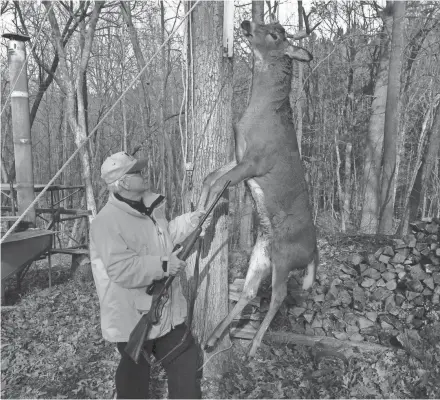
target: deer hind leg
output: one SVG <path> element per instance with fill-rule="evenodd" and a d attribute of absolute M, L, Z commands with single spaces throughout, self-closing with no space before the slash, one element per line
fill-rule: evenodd
<path fill-rule="evenodd" d="M 217 341 L 236 316 L 240 314 L 243 309 L 257 294 L 258 289 L 262 280 L 270 273 L 271 261 L 270 257 L 271 253 L 273 232 L 272 227 L 265 204 L 264 194 L 257 182 L 253 179 L 249 179 L 247 182 L 253 196 L 260 219 L 259 231 L 256 243 L 252 251 L 250 262 L 243 290 L 239 300 L 233 309 L 225 319 L 219 324 L 211 335 L 206 343 L 207 348 L 213 347 Z"/>
<path fill-rule="evenodd" d="M 248 271 L 247 273 L 243 291 L 238 302 L 227 316 L 220 323 L 215 329 L 206 342 L 205 347 L 207 349 L 214 347 L 217 341 L 233 320 L 256 295 L 261 282 L 270 272 L 270 239 L 260 231 L 255 245 L 252 252 Z"/>
<path fill-rule="evenodd" d="M 289 272 L 287 268 L 281 269 L 279 265 L 272 264 L 272 289 L 271 302 L 267 313 L 263 321 L 252 342 L 251 348 L 249 352 L 249 357 L 254 357 L 261 343 L 263 337 L 273 319 L 280 307 L 287 294 L 287 284 Z"/>

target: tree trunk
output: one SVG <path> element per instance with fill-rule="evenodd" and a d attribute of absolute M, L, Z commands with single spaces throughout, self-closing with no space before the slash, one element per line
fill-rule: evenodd
<path fill-rule="evenodd" d="M 52 30 L 52 36 L 60 61 L 61 78 L 57 82 L 66 94 L 66 113 L 70 127 L 75 136 L 75 143 L 79 148 L 87 138 L 87 131 L 86 114 L 84 100 L 84 78 L 90 56 L 92 43 L 94 37 L 96 25 L 104 2 L 95 2 L 94 8 L 88 23 L 89 25 L 86 33 L 84 22 L 81 22 L 80 36 L 80 41 L 81 55 L 75 78 L 71 76 L 69 72 L 71 69 L 68 65 L 66 56 L 58 23 L 55 14 L 48 1 L 42 2 L 48 11 L 48 17 Z M 90 157 L 88 151 L 88 146 L 83 146 L 80 152 L 80 159 L 82 170 L 83 181 L 86 188 L 86 193 L 87 209 L 92 212 L 89 218 L 90 223 L 96 215 L 97 209 L 92 186 Z M 75 99 L 77 102 L 77 111 L 75 105 Z"/>
<path fill-rule="evenodd" d="M 412 82 L 413 68 L 414 64 L 425 41 L 426 37 L 428 37 L 431 31 L 438 25 L 440 21 L 432 16 L 436 11 L 435 6 L 426 16 L 424 24 L 420 28 L 409 40 L 408 47 L 408 56 L 404 57 L 404 66 L 402 70 L 402 78 L 403 86 L 401 95 L 399 101 L 399 132 L 401 132 L 401 137 L 399 138 L 397 156 L 397 170 L 398 172 L 400 161 L 401 149 L 405 140 L 406 127 L 408 118 L 407 111 L 407 105 L 410 97 L 409 90 Z"/>
<path fill-rule="evenodd" d="M 303 80 L 304 68 L 303 63 L 299 62 L 294 64 L 298 67 L 298 75 L 296 89 L 296 102 L 297 120 L 296 133 L 298 144 L 298 149 L 301 158 L 302 155 L 302 147 L 303 125 L 303 117 L 304 99 L 302 95 L 303 93 Z M 299 0 L 297 1 L 298 11 L 298 24 L 299 22 L 298 30 L 301 31 L 303 27 L 302 2 L 303 1 Z M 303 47 L 303 41 L 301 38 L 298 42 L 298 46 Z M 294 79 L 291 80 L 294 82 Z"/>
<path fill-rule="evenodd" d="M 3 158 L 3 156 L 1 156 L 1 182 L 4 183 L 8 183 L 9 180 L 8 175 L 5 164 Z M 12 196 L 12 193 L 11 194 Z"/>
<path fill-rule="evenodd" d="M 194 105 L 194 115 L 189 115 L 195 128 L 193 142 L 188 145 L 189 152 L 195 146 L 195 162 L 193 176 L 193 192 L 189 194 L 194 204 L 198 203 L 203 180 L 207 174 L 227 163 L 232 159 L 232 60 L 222 57 L 222 31 L 224 8 L 223 2 L 201 2 L 193 11 L 191 28 L 192 52 L 187 59 L 194 64 L 189 66 L 189 71 L 194 71 Z M 200 344 L 205 342 L 216 326 L 228 313 L 228 205 L 223 199 L 213 212 L 213 219 L 206 233 L 204 249 L 200 262 L 200 279 L 194 315 L 194 324 L 193 331 Z M 212 357 L 210 353 L 203 354 L 204 362 L 209 361 L 203 368 L 203 376 L 215 376 L 228 368 L 229 352 L 222 352 Z M 229 337 L 227 334 L 216 349 L 225 349 L 230 345 Z M 188 1 L 187 8 L 192 5 Z M 193 155 L 189 154 L 191 160 Z"/>
<path fill-rule="evenodd" d="M 138 67 L 139 72 L 144 68 L 146 64 L 144 56 L 141 49 L 137 32 L 133 24 L 132 20 L 131 7 L 130 9 L 131 3 L 130 2 L 122 1 L 120 3 L 123 17 L 126 23 L 134 53 Z M 144 117 L 147 125 L 144 126 L 149 126 L 150 122 L 150 100 L 148 88 L 148 82 L 147 77 L 148 71 L 147 69 L 140 77 L 142 87 L 144 104 L 145 113 Z"/>
<path fill-rule="evenodd" d="M 341 230 L 344 234 L 346 231 L 346 224 L 345 215 L 343 211 L 343 200 L 344 196 L 341 182 L 340 173 L 341 161 L 339 149 L 339 144 L 338 131 L 336 130 L 334 135 L 335 149 L 337 161 L 336 166 L 336 176 L 338 196 L 338 209 L 340 213 L 341 221 Z"/>
<path fill-rule="evenodd" d="M 344 201 L 342 213 L 344 217 L 343 218 L 347 225 L 350 221 L 350 208 L 352 191 L 351 190 L 352 185 L 351 176 L 351 162 L 352 144 L 347 142 L 345 152 L 345 170 L 344 177 L 345 181 L 344 186 Z"/>
<path fill-rule="evenodd" d="M 173 156 L 171 140 L 165 124 L 166 98 L 167 83 L 170 72 L 169 67 L 169 50 L 167 54 L 165 47 L 162 47 L 161 54 L 161 60 L 162 80 L 160 89 L 159 110 L 159 127 L 161 139 L 162 171 L 163 176 L 162 187 L 162 192 L 167 196 L 167 217 L 171 217 L 171 210 L 174 197 L 173 195 L 173 182 L 174 184 L 174 193 L 180 193 L 179 180 L 179 173 L 175 169 L 175 161 Z M 161 0 L 161 42 L 165 42 L 165 11 L 164 2 Z"/>
<path fill-rule="evenodd" d="M 123 151 L 127 152 L 128 151 L 127 140 L 128 134 L 127 129 L 126 110 L 125 103 L 125 99 L 124 97 L 121 101 L 122 114 L 123 124 L 123 129 L 122 146 L 121 146 Z"/>
<path fill-rule="evenodd" d="M 262 24 L 264 21 L 264 1 L 258 0 L 253 0 L 252 3 L 252 21 L 258 23 Z"/>
<path fill-rule="evenodd" d="M 406 1 L 396 1 L 393 6 L 393 22 L 391 46 L 390 62 L 388 74 L 388 82 L 386 108 L 385 115 L 383 166 L 381 188 L 380 207 L 379 234 L 393 234 L 394 199 L 394 185 L 396 178 L 396 147 L 398 136 L 398 106 L 400 90 L 401 73 L 403 46 L 403 35 Z"/>
<path fill-rule="evenodd" d="M 409 181 L 404 206 L 404 210 L 399 227 L 399 232 L 402 236 L 407 233 L 410 220 L 414 220 L 416 217 L 421 198 L 420 194 L 422 186 L 422 176 L 423 172 L 422 167 L 424 160 L 424 153 L 426 138 L 430 133 L 432 126 L 429 126 L 434 111 L 432 107 L 425 115 L 424 119 L 418 140 L 417 151 L 416 157 L 414 163 L 409 162 L 410 166 L 412 163 L 412 168 L 413 174 L 409 173 Z"/>
<path fill-rule="evenodd" d="M 58 66 L 59 60 L 58 53 L 56 52 L 50 67 L 46 66 L 43 60 L 41 60 L 36 51 L 35 47 L 32 46 L 32 52 L 34 57 L 40 68 L 44 70 L 47 74 L 46 79 L 40 81 L 39 86 L 30 114 L 30 123 L 31 129 L 33 124 L 43 97 L 46 91 L 50 86 L 52 82 L 55 78 L 55 74 Z M 79 15 L 76 13 L 70 16 L 61 35 L 62 43 L 64 47 L 78 26 L 87 16 L 86 8 L 79 8 L 78 11 Z M 29 33 L 21 10 L 19 1 L 13 1 L 25 34 L 29 36 Z"/>
<path fill-rule="evenodd" d="M 65 125 L 64 99 L 64 97 L 61 98 L 60 113 L 60 119 L 56 135 L 57 154 L 56 165 L 57 171 L 63 166 L 64 162 L 64 145 Z M 64 176 L 66 171 L 64 171 L 59 177 L 58 183 L 62 185 L 64 182 Z"/>
<path fill-rule="evenodd" d="M 371 115 L 368 130 L 368 136 L 366 140 L 366 146 L 363 175 L 364 185 L 364 199 L 360 227 L 361 232 L 369 234 L 377 234 L 379 211 L 380 173 L 381 167 L 383 143 L 385 111 L 386 107 L 387 87 L 387 71 L 389 63 L 389 38 L 388 33 L 391 29 L 393 20 L 389 2 L 387 2 L 387 7 L 384 12 L 384 26 L 381 39 L 381 48 L 378 71 L 374 91 L 374 98 L 371 105 Z"/>
<path fill-rule="evenodd" d="M 419 202 L 419 208 L 421 208 L 422 202 L 425 197 L 425 194 L 427 190 L 431 175 L 433 171 L 439 153 L 440 145 L 440 103 L 436 106 L 436 111 L 433 124 L 431 129 L 429 133 L 427 149 L 427 153 L 424 158 L 421 190 Z M 410 219 L 411 222 L 414 219 Z"/>
<path fill-rule="evenodd" d="M 408 212 L 408 217 L 406 225 L 410 222 L 415 221 L 418 217 L 418 210 L 423 210 L 425 195 L 434 164 L 439 151 L 440 141 L 440 105 L 437 105 L 433 124 L 427 133 L 428 137 L 427 140 L 426 153 L 423 157 L 419 166 L 415 180 L 409 197 Z"/>

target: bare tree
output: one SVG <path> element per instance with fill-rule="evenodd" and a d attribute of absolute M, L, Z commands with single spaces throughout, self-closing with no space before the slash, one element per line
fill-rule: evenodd
<path fill-rule="evenodd" d="M 194 113 L 191 117 L 194 127 L 189 148 L 195 148 L 194 158 L 193 191 L 190 195 L 193 202 L 197 204 L 204 177 L 209 173 L 228 162 L 232 157 L 232 64 L 231 60 L 222 56 L 222 46 L 223 2 L 200 2 L 193 12 L 191 25 L 189 27 L 193 41 L 189 46 L 190 54 L 188 59 L 193 65 L 188 68 L 194 71 L 194 89 L 191 93 L 195 104 Z M 214 211 L 212 223 L 206 233 L 204 249 L 200 265 L 200 285 L 197 296 L 194 318 L 194 330 L 200 343 L 204 343 L 215 327 L 228 314 L 228 273 L 227 269 L 228 241 L 228 223 L 227 219 L 228 207 L 226 201 L 221 201 Z M 203 375 L 208 376 L 216 375 L 227 368 L 228 355 L 226 351 L 214 356 L 204 368 Z M 224 349 L 229 345 L 227 336 L 219 346 Z"/>
<path fill-rule="evenodd" d="M 80 56 L 79 63 L 76 67 L 76 71 L 72 73 L 73 68 L 69 65 L 60 30 L 56 15 L 49 1 L 42 2 L 48 11 L 48 16 L 52 31 L 52 38 L 60 60 L 60 66 L 61 78 L 56 80 L 66 97 L 66 111 L 69 124 L 71 129 L 74 134 L 77 147 L 81 147 L 87 136 L 87 129 L 84 99 L 84 78 L 90 56 L 92 44 L 99 15 L 104 3 L 101 1 L 96 1 L 88 25 L 87 33 L 84 21 L 80 23 Z M 84 146 L 80 152 L 83 178 L 86 188 L 86 196 L 87 208 L 92 211 L 92 215 L 89 217 L 91 222 L 97 212 L 91 178 L 90 157 L 88 151 L 88 147 Z M 89 3 L 80 3 L 79 8 L 87 8 Z"/>
<path fill-rule="evenodd" d="M 43 62 L 45 55 L 38 55 L 37 50 L 33 45 L 32 47 L 32 53 L 34 58 L 40 67 L 40 73 L 39 86 L 36 97 L 32 105 L 30 116 L 30 122 L 31 128 L 33 124 L 43 97 L 46 91 L 54 80 L 59 61 L 58 54 L 56 50 L 50 67 Z M 61 34 L 61 39 L 64 48 L 66 46 L 69 40 L 76 31 L 79 25 L 88 15 L 87 8 L 80 8 L 70 15 Z M 19 1 L 14 1 L 15 7 L 25 34 L 29 35 L 29 31 L 27 27 Z M 48 75 L 46 77 L 42 76 L 42 70 Z"/>
<path fill-rule="evenodd" d="M 388 2 L 383 14 L 383 30 L 381 34 L 380 47 L 380 51 L 378 63 L 379 64 L 374 91 L 374 97 L 371 106 L 371 113 L 368 130 L 368 134 L 365 152 L 365 158 L 363 171 L 364 187 L 364 199 L 360 227 L 361 231 L 365 233 L 376 233 L 378 225 L 379 209 L 380 177 L 383 146 L 384 123 L 386 104 L 387 86 L 389 58 L 389 47 L 390 39 L 389 34 L 391 31 L 393 19 L 392 10 L 392 4 Z"/>
<path fill-rule="evenodd" d="M 393 234 L 394 200 L 394 186 L 396 178 L 396 167 L 398 127 L 399 127 L 398 114 L 398 107 L 400 91 L 402 57 L 404 42 L 403 31 L 404 33 L 406 1 L 399 1 L 393 3 L 393 21 L 391 45 L 390 63 L 389 67 L 384 130 L 384 146 L 382 175 L 380 201 L 379 226 L 379 233 L 386 234 Z"/>

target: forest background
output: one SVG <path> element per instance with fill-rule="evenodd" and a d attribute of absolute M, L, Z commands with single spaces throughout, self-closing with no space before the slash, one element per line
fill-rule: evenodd
<path fill-rule="evenodd" d="M 225 2 L 130 1 L 124 2 L 24 2 L 2 2 L 2 31 L 18 32 L 31 36 L 27 43 L 29 91 L 34 183 L 46 184 L 63 168 L 54 183 L 69 186 L 85 185 L 85 191 L 77 191 L 62 203 L 67 209 L 89 209 L 90 217 L 64 221 L 58 228 L 56 247 L 77 246 L 88 243 L 88 225 L 107 200 L 107 189 L 100 177 L 100 165 L 108 155 L 123 150 L 149 160 L 146 176 L 152 190 L 167 195 L 167 215 L 172 218 L 196 205 L 204 176 L 233 158 L 233 127 L 248 104 L 252 82 L 253 56 L 238 27 L 243 19 L 269 20 L 268 3 L 234 1 L 232 24 L 224 24 Z M 440 7 L 437 2 L 310 1 L 304 3 L 312 27 L 321 22 L 312 34 L 299 43 L 315 56 L 310 64 L 294 64 L 291 98 L 292 115 L 306 173 L 314 219 L 321 238 L 350 234 L 407 234 L 410 221 L 440 215 L 439 156 L 440 134 L 439 27 Z M 45 364 L 55 366 L 49 374 L 58 374 L 59 359 L 64 358 L 71 340 L 81 342 L 86 331 L 88 342 L 100 341 L 97 301 L 93 287 L 79 288 L 73 283 L 50 292 L 42 291 L 23 300 L 30 314 L 41 302 L 44 316 L 30 317 L 45 339 L 26 336 L 29 319 L 14 308 L 2 325 L 11 339 L 1 348 L 7 362 L 9 393 L 19 393 L 37 385 L 22 385 L 20 373 L 30 365 L 26 358 L 38 353 L 24 353 L 28 342 L 42 352 L 55 346 L 59 351 L 40 358 L 36 374 L 44 378 L 44 392 L 74 393 L 94 397 L 85 381 L 101 374 L 89 376 L 87 368 L 96 368 L 88 357 L 104 349 L 100 361 L 116 363 L 111 347 L 102 344 L 76 353 L 77 360 L 66 367 L 76 371 L 68 385 L 62 380 L 58 388 L 48 389 L 56 379 L 46 380 Z M 228 310 L 227 283 L 239 263 L 230 256 L 237 250 L 244 253 L 243 271 L 255 238 L 257 217 L 243 183 L 229 190 L 229 217 L 224 203 L 216 210 L 214 238 L 202 258 L 201 269 L 210 264 L 210 281 L 198 290 L 194 330 L 201 342 Z M 7 184 L 15 179 L 13 139 L 6 38 L 1 38 L 1 180 Z M 280 1 L 277 18 L 290 34 L 299 30 L 303 23 L 298 12 L 301 1 Z M 339 265 L 330 265 L 326 247 L 320 242 L 321 270 L 338 274 Z M 290 397 L 329 397 L 309 384 L 306 394 L 293 391 Z M 103 384 L 102 377 L 95 383 L 110 396 L 114 381 L 110 369 Z M 204 369 L 205 374 L 222 370 L 219 356 Z M 224 44 L 225 34 L 232 27 L 234 36 L 233 51 Z M 52 206 L 49 192 L 38 201 L 40 209 Z M 40 214 L 36 220 L 39 227 L 48 224 L 47 214 Z M 2 191 L 1 200 L 5 209 L 11 204 L 7 192 Z M 52 308 L 66 316 L 64 328 Z M 338 251 L 353 252 L 351 246 L 336 246 Z M 248 380 L 252 393 L 262 388 Z M 65 164 L 76 150 L 78 155 Z M 182 18 L 194 7 L 187 20 Z M 78 330 L 71 319 L 83 327 Z M 264 359 L 260 367 L 267 371 Z M 393 390 L 402 385 L 396 381 Z M 415 387 L 410 379 L 407 387 Z"/>
<path fill-rule="evenodd" d="M 301 147 L 317 226 L 332 230 L 371 233 L 405 233 L 410 219 L 439 215 L 439 79 L 438 4 L 434 2 L 407 2 L 402 23 L 400 44 L 391 46 L 394 8 L 372 2 L 312 2 L 307 5 L 313 22 L 323 22 L 302 44 L 312 52 L 314 59 L 309 65 L 295 65 L 291 100 L 293 117 Z M 78 144 L 97 124 L 155 52 L 159 51 L 144 73 L 96 130 L 84 151 L 67 166 L 56 182 L 65 185 L 86 184 L 90 186 L 87 197 L 73 196 L 72 202 L 89 207 L 94 215 L 105 202 L 105 187 L 99 176 L 101 163 L 111 153 L 124 150 L 149 159 L 148 177 L 152 190 L 166 193 L 168 197 L 168 214 L 171 218 L 188 208 L 188 191 L 201 189 L 195 172 L 205 155 L 197 151 L 197 123 L 192 118 L 204 106 L 195 93 L 201 81 L 198 77 L 210 73 L 207 65 L 195 73 L 191 61 L 192 42 L 203 41 L 208 32 L 198 20 L 185 30 L 184 26 L 159 49 L 185 11 L 181 3 L 131 2 L 104 2 L 97 13 L 95 34 L 90 36 L 93 5 L 88 2 L 62 2 L 51 5 L 59 24 L 64 53 L 62 58 L 54 46 L 50 21 L 45 16 L 47 9 L 37 2 L 4 2 L 2 12 L 18 31 L 30 35 L 28 68 L 33 150 L 34 182 L 47 183 L 73 152 Z M 251 3 L 236 2 L 234 20 L 234 57 L 230 76 L 232 87 L 232 121 L 236 122 L 246 106 L 251 85 L 252 56 L 239 28 L 240 21 L 251 18 Z M 6 40 L 2 37 L 2 181 L 6 182 L 15 176 L 10 107 L 5 107 L 10 89 L 6 56 Z M 245 191 L 239 188 L 236 197 L 235 232 L 241 232 L 243 245 L 251 240 L 252 214 Z M 281 2 L 278 15 L 281 23 L 291 32 L 298 30 L 297 3 Z M 205 136 L 215 152 L 217 139 L 209 136 L 214 127 L 205 126 Z M 217 110 L 203 110 L 203 120 L 212 125 L 217 121 L 211 117 Z M 84 226 L 74 230 L 75 240 L 86 234 Z M 397 69 L 391 70 L 393 58 L 397 58 Z M 232 150 L 232 131 L 226 137 Z M 207 90 L 200 97 L 217 94 Z M 386 216 L 386 208 L 391 209 L 391 219 Z M 235 235 L 234 242 L 240 243 L 240 235 Z M 393 172 L 386 173 L 390 164 Z"/>

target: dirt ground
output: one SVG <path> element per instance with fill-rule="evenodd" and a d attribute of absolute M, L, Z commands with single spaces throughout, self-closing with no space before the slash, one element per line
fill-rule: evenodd
<path fill-rule="evenodd" d="M 99 304 L 93 282 L 80 284 L 70 278 L 68 257 L 58 256 L 54 260 L 53 287 L 48 289 L 47 263 L 39 260 L 30 270 L 24 279 L 21 292 L 15 291 L 13 278 L 7 283 L 6 306 L 1 308 L 1 398 L 114 398 L 114 374 L 120 357 L 115 346 L 102 340 L 99 321 Z M 227 373 L 212 379 L 203 378 L 201 382 L 203 398 L 440 398 L 440 346 L 438 342 L 439 331 L 432 331 L 430 340 L 423 341 L 423 357 L 416 357 L 405 351 L 391 349 L 378 353 L 359 352 L 355 349 L 345 354 L 347 363 L 336 357 L 317 357 L 319 348 L 301 346 L 290 343 L 283 344 L 263 343 L 255 358 L 250 360 L 245 357 L 249 341 L 233 340 L 230 368 Z M 353 239 L 351 243 L 320 239 L 321 264 L 318 274 L 331 275 L 342 258 L 366 244 Z M 167 396 L 166 377 L 161 367 L 155 367 L 152 372 L 151 398 L 163 398 Z M 280 310 L 270 328 L 274 331 L 288 331 L 292 322 L 286 305 Z M 238 260 L 231 270 L 231 277 L 244 276 L 246 256 L 241 264 Z M 378 244 L 370 243 L 372 249 Z"/>

